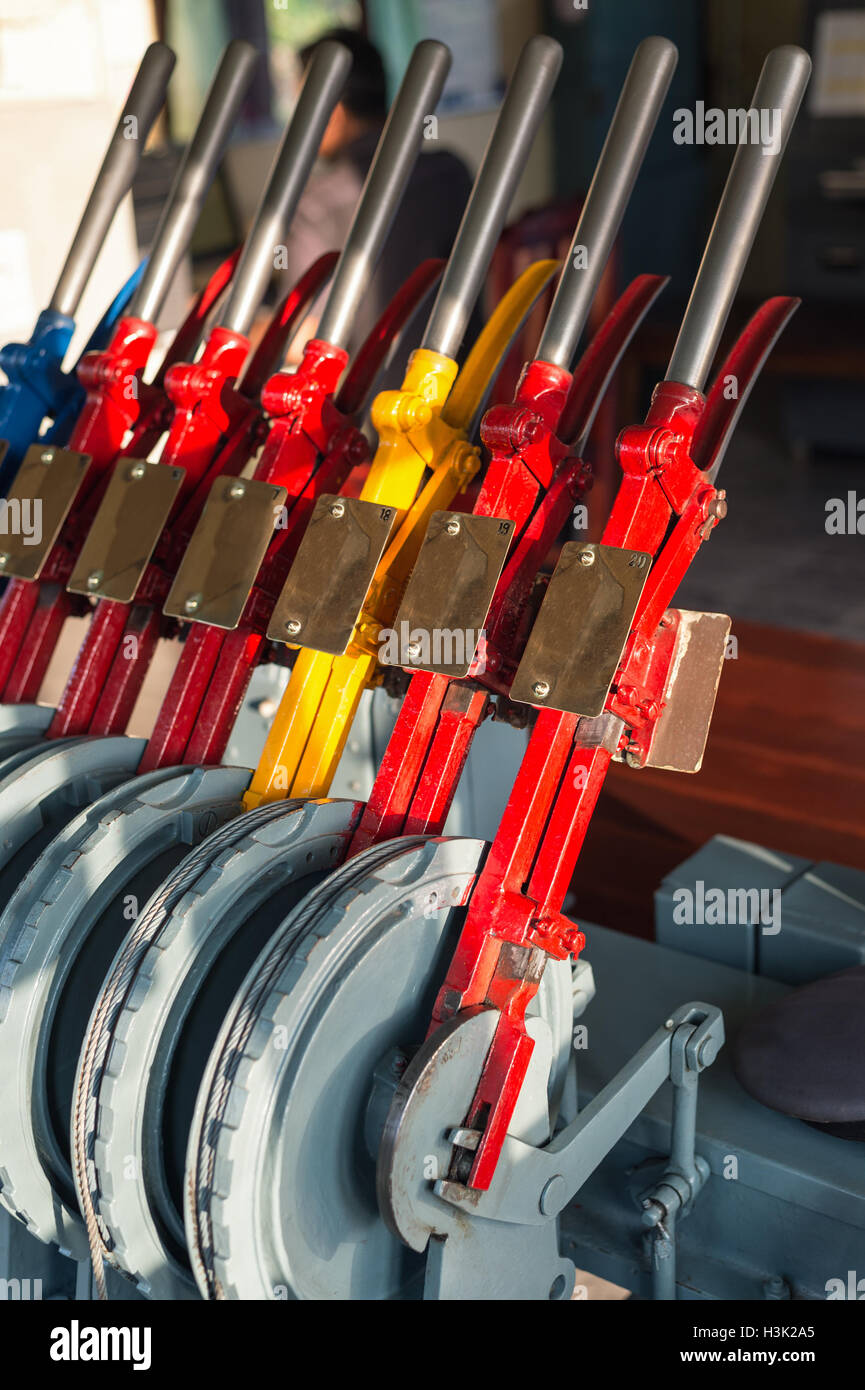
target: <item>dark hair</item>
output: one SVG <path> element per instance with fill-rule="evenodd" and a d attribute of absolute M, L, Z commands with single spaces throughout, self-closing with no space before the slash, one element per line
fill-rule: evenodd
<path fill-rule="evenodd" d="M 299 57 L 305 65 L 319 42 L 326 40 L 337 41 L 349 49 L 352 55 L 352 64 L 341 99 L 343 104 L 351 114 L 361 119 L 373 121 L 384 121 L 388 110 L 386 77 L 383 62 L 377 48 L 357 30 L 343 27 L 334 27 L 321 35 L 317 41 L 300 49 Z"/>

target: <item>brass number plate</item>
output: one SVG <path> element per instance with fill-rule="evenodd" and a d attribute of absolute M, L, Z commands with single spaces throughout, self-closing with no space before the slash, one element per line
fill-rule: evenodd
<path fill-rule="evenodd" d="M 727 615 L 680 610 L 676 646 L 664 694 L 665 705 L 658 720 L 644 765 L 686 772 L 698 772 L 702 763 L 732 622 Z"/>
<path fill-rule="evenodd" d="M 532 630 L 510 692 L 512 701 L 593 717 L 602 713 L 651 564 L 650 554 L 596 544 L 571 542 L 564 546 Z"/>
<path fill-rule="evenodd" d="M 237 626 L 279 517 L 279 513 L 287 495 L 287 489 L 254 480 L 219 478 L 214 484 L 181 563 L 163 610 L 167 615 L 229 629 Z"/>
<path fill-rule="evenodd" d="M 398 664 L 456 678 L 467 675 L 480 640 L 494 592 L 502 571 L 515 528 L 510 519 L 440 511 L 433 514 L 395 621 Z M 382 661 L 387 662 L 387 644 L 382 645 Z"/>
<path fill-rule="evenodd" d="M 317 501 L 290 572 L 276 605 L 267 635 L 271 639 L 337 655 L 345 653 L 390 534 L 397 510 L 380 504 L 324 493 Z"/>
<path fill-rule="evenodd" d="M 0 573 L 27 580 L 37 579 L 67 517 L 86 473 L 91 456 L 71 450 L 35 444 L 28 449 L 9 492 L 3 514 L 7 533 L 0 532 Z"/>
<path fill-rule="evenodd" d="M 120 459 L 116 466 L 87 536 L 67 587 L 71 591 L 128 603 L 132 601 L 157 542 L 164 528 L 185 476 L 185 469 L 134 459 Z"/>

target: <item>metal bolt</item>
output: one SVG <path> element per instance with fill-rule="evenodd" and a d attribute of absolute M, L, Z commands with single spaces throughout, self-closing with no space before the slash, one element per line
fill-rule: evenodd
<path fill-rule="evenodd" d="M 3 551 L 0 555 L 0 568 L 5 567 L 9 560 L 9 554 Z"/>
<path fill-rule="evenodd" d="M 532 691 L 535 696 L 540 699 L 546 698 L 550 691 L 550 683 L 544 680 L 539 680 L 534 683 L 532 687 Z"/>
<path fill-rule="evenodd" d="M 460 531 L 460 523 L 457 519 L 452 519 L 447 523 L 446 530 L 449 535 L 457 535 Z"/>
<path fill-rule="evenodd" d="M 562 1175 L 557 1174 L 550 1178 L 544 1187 L 540 1196 L 539 1205 L 541 1213 L 551 1217 L 559 1214 L 565 1204 L 567 1199 L 567 1186 Z"/>
<path fill-rule="evenodd" d="M 421 650 L 420 643 L 415 641 L 408 643 L 406 650 L 408 657 L 412 660 L 417 659 L 420 655 Z"/>
<path fill-rule="evenodd" d="M 330 508 L 331 515 L 335 518 L 339 518 L 343 516 L 345 511 L 345 506 L 343 502 L 337 501 Z"/>
<path fill-rule="evenodd" d="M 140 479 L 145 476 L 146 470 L 146 464 L 143 462 L 137 462 L 131 467 L 129 476 L 133 479 Z"/>
<path fill-rule="evenodd" d="M 237 480 L 230 486 L 229 495 L 232 499 L 240 499 L 245 495 L 246 487 L 245 483 L 241 480 Z"/>
<path fill-rule="evenodd" d="M 99 587 L 103 578 L 103 572 L 100 570 L 95 570 L 89 574 L 86 581 L 86 587 L 90 590 L 94 590 Z"/>
<path fill-rule="evenodd" d="M 648 1228 L 657 1226 L 663 1223 L 668 1214 L 667 1210 L 663 1204 L 656 1199 L 648 1199 L 643 1201 L 643 1208 L 642 1225 Z"/>
<path fill-rule="evenodd" d="M 591 567 L 595 562 L 595 552 L 587 548 L 580 552 L 580 562 L 585 567 Z"/>
<path fill-rule="evenodd" d="M 773 1275 L 764 1280 L 762 1285 L 764 1298 L 771 1301 L 785 1301 L 792 1299 L 792 1293 L 789 1283 L 781 1275 Z"/>
<path fill-rule="evenodd" d="M 290 636 L 296 636 L 301 631 L 302 625 L 301 620 L 294 618 L 286 621 L 285 626 L 286 630 Z"/>
<path fill-rule="evenodd" d="M 664 1027 L 667 1031 L 671 1031 L 675 1026 L 674 1020 L 670 1018 L 665 1021 Z"/>
<path fill-rule="evenodd" d="M 698 1051 L 697 1058 L 698 1065 L 701 1067 L 706 1067 L 712 1064 L 717 1056 L 720 1049 L 717 1040 L 711 1036 L 704 1039 Z"/>
<path fill-rule="evenodd" d="M 198 610 L 202 602 L 202 595 L 199 593 L 195 593 L 187 597 L 183 605 L 185 613 L 193 613 Z"/>
<path fill-rule="evenodd" d="M 46 450 L 41 453 L 40 460 L 43 464 L 48 464 L 52 462 L 54 458 L 54 450 Z"/>

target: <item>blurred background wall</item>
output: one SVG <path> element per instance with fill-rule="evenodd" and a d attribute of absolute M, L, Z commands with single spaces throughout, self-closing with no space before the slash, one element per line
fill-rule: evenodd
<path fill-rule="evenodd" d="M 37 313 L 48 302 L 78 215 L 82 209 L 143 50 L 156 34 L 156 14 L 149 0 L 0 0 L 0 299 L 0 338 L 3 342 L 29 336 Z M 139 259 L 136 231 L 131 202 L 115 221 L 81 305 L 79 323 L 86 326 L 95 321 Z M 78 334 L 73 350 L 86 336 L 86 327 Z"/>

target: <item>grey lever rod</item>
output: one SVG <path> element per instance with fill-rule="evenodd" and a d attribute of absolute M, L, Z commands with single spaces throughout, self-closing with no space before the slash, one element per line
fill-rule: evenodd
<path fill-rule="evenodd" d="M 231 282 L 221 322 L 225 328 L 246 335 L 264 295 L 273 269 L 274 246 L 282 241 L 296 209 L 317 154 L 326 125 L 340 95 L 351 64 L 351 55 L 347 47 L 335 42 L 327 41 L 318 45 L 309 62 L 295 109 L 278 149 L 253 223 Z"/>
<path fill-rule="evenodd" d="M 493 133 L 487 146 L 423 337 L 423 347 L 453 359 L 459 350 L 471 312 L 477 298 L 515 190 L 561 66 L 562 52 L 560 45 L 548 36 L 537 36 L 526 43 L 508 87 Z"/>
<path fill-rule="evenodd" d="M 775 130 L 771 148 L 758 142 L 740 143 L 731 167 L 665 377 L 702 391 L 767 203 L 811 70 L 810 57 L 796 46 L 780 46 L 766 57 L 752 102 L 752 110 L 769 114 Z"/>
<path fill-rule="evenodd" d="M 209 90 L 197 128 L 184 154 L 160 219 L 146 267 L 129 309 L 129 315 L 151 322 L 156 320 L 181 260 L 187 249 L 202 206 L 223 154 L 230 133 L 260 55 L 254 47 L 236 39 L 227 46 Z"/>
<path fill-rule="evenodd" d="M 424 119 L 434 109 L 441 94 L 451 63 L 451 54 L 446 46 L 434 40 L 425 40 L 416 45 L 378 144 L 345 245 L 334 273 L 331 289 L 316 331 L 317 338 L 343 348 L 347 346 L 353 323 L 372 272 L 379 258 L 409 177 L 419 154 Z"/>
<path fill-rule="evenodd" d="M 679 55 L 674 44 L 664 38 L 651 36 L 640 43 L 632 59 L 560 277 L 536 354 L 537 359 L 567 369 L 572 361 L 595 295 L 670 84 Z"/>
<path fill-rule="evenodd" d="M 83 292 L 118 206 L 131 186 L 150 130 L 164 102 L 168 83 L 175 63 L 175 54 L 165 45 L 159 42 L 148 45 L 114 131 L 49 304 L 51 311 L 72 317 L 77 311 Z"/>

